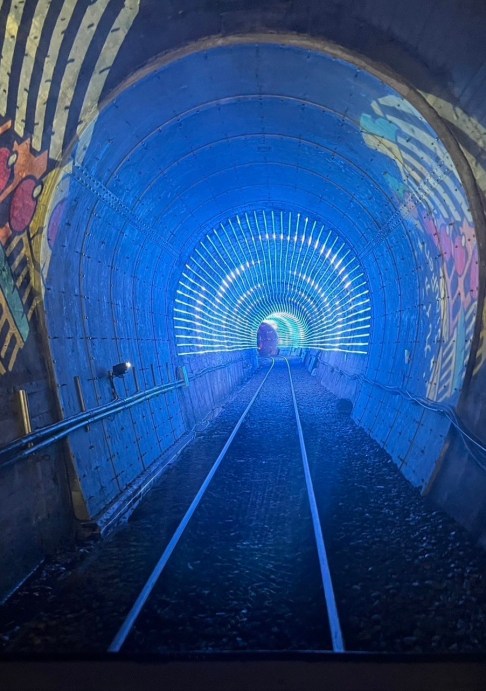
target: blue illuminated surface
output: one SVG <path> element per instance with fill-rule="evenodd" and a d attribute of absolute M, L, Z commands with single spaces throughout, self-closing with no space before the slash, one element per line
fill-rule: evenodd
<path fill-rule="evenodd" d="M 269 323 L 278 333 L 280 346 L 366 354 L 371 320 L 369 291 L 363 270 L 351 249 L 337 234 L 322 223 L 300 213 L 274 210 L 254 210 L 229 219 L 207 234 L 196 247 L 182 272 L 175 298 L 174 315 L 175 334 L 180 355 L 241 350 L 256 347 L 258 328 L 263 321 Z"/>
<path fill-rule="evenodd" d="M 99 405 L 106 395 L 99 372 L 129 357 L 144 388 L 154 385 L 153 371 L 166 373 L 184 352 L 190 372 L 229 364 L 240 349 L 248 363 L 253 363 L 259 325 L 265 323 L 278 334 L 280 348 L 304 343 L 306 351 L 320 350 L 318 375 L 329 388 L 354 400 L 353 417 L 397 459 L 405 475 L 419 487 L 427 483 L 448 431 L 447 419 L 354 376 L 450 405 L 456 404 L 462 387 L 476 323 L 479 261 L 474 225 L 458 172 L 437 132 L 405 97 L 364 69 L 320 51 L 270 36 L 254 43 L 238 39 L 163 57 L 106 102 L 73 147 L 52 201 L 42 253 L 46 319 L 64 416 L 80 412 L 72 376 L 90 381 L 85 393 L 87 406 Z M 118 494 L 120 483 L 131 481 L 158 452 L 151 441 L 153 422 L 146 418 L 137 421 L 145 433 L 117 435 L 99 442 L 107 462 L 84 468 L 92 441 L 78 434 L 73 447 L 93 513 L 102 509 L 99 487 L 106 487 L 106 502 Z M 162 426 L 165 449 L 183 433 L 185 415 L 175 399 L 171 404 L 171 427 Z M 361 272 L 370 304 L 357 305 Z M 347 289 L 338 271 L 344 266 L 352 281 Z M 319 253 L 331 229 L 325 254 Z M 331 255 L 324 256 L 337 237 Z"/>

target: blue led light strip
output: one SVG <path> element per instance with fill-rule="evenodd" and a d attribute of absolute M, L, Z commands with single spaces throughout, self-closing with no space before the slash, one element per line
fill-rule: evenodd
<path fill-rule="evenodd" d="M 300 213 L 272 210 L 255 210 L 237 215 L 206 234 L 196 247 L 184 267 L 177 287 L 173 314 L 178 351 L 182 355 L 228 352 L 256 348 L 258 327 L 264 322 L 270 324 L 278 334 L 280 347 L 304 348 L 366 354 L 370 334 L 371 307 L 366 277 L 358 260 L 351 249 L 335 231 Z"/>

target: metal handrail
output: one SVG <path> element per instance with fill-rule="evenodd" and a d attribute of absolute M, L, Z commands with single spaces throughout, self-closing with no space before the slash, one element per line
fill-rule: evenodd
<path fill-rule="evenodd" d="M 109 416 L 123 411 L 158 395 L 183 387 L 187 385 L 183 378 L 133 395 L 123 399 L 115 400 L 87 411 L 80 413 L 39 429 L 0 448 L 0 470 L 9 466 L 38 452 L 48 446 L 62 439 L 80 428 L 101 420 Z"/>
<path fill-rule="evenodd" d="M 194 381 L 202 376 L 217 370 L 226 368 L 226 367 L 242 362 L 248 362 L 247 358 L 239 358 L 229 363 L 223 363 L 216 365 L 212 365 L 205 368 L 194 373 L 188 374 L 188 381 Z"/>

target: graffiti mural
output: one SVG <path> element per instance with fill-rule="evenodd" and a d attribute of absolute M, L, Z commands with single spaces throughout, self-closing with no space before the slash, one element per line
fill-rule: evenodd
<path fill-rule="evenodd" d="M 8 120 L 0 128 L 0 326 L 0 375 L 12 369 L 17 356 L 29 333 L 29 323 L 36 304 L 36 295 L 33 284 L 33 260 L 28 235 L 28 229 L 36 211 L 42 188 L 42 181 L 47 169 L 48 159 L 47 152 L 37 155 L 32 150 L 30 138 L 23 141 L 12 135 L 12 123 Z"/>
<path fill-rule="evenodd" d="M 450 401 L 460 391 L 467 361 L 476 318 L 479 278 L 478 251 L 473 223 L 465 194 L 451 158 L 442 143 L 410 104 L 394 94 L 374 102 L 371 113 L 363 114 L 360 122 L 363 138 L 368 146 L 394 162 L 394 170 L 386 172 L 385 179 L 409 231 L 417 253 L 422 255 L 424 298 L 429 329 L 424 347 L 430 369 L 426 374 L 426 396 L 437 401 Z"/>
<path fill-rule="evenodd" d="M 139 0 L 102 0 L 86 3 L 68 0 L 52 4 L 50 0 L 0 4 L 0 32 L 2 36 L 0 62 L 0 212 L 0 375 L 11 370 L 29 334 L 31 320 L 38 298 L 36 287 L 42 283 L 39 271 L 43 265 L 47 271 L 49 260 L 48 254 L 41 259 L 42 233 L 49 232 L 47 247 L 52 247 L 55 237 L 59 209 L 54 209 L 52 218 L 46 218 L 51 192 L 62 180 L 65 173 L 59 166 L 66 146 L 96 118 L 99 101 L 113 62 L 139 10 Z M 85 59 L 89 50 L 91 64 Z"/>
<path fill-rule="evenodd" d="M 486 363 L 486 302 L 483 306 L 482 321 L 482 327 L 479 339 L 478 349 L 476 355 L 474 366 L 473 375 L 477 376 L 480 371 Z"/>

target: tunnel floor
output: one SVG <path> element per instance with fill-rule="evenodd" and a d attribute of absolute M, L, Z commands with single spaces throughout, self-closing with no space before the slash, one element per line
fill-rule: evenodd
<path fill-rule="evenodd" d="M 128 653 L 215 652 L 332 650 L 323 591 L 286 364 L 281 358 L 275 364 L 162 573 L 122 650 Z M 486 652 L 486 555 L 461 527 L 422 498 L 401 475 L 387 454 L 336 405 L 337 399 L 309 375 L 299 360 L 291 361 L 291 370 L 346 651 L 362 651 L 426 653 Z M 3 653 L 104 653 L 169 541 L 246 406 L 267 374 L 269 363 L 265 362 L 251 379 L 168 468 L 129 520 L 106 539 L 57 555 L 36 572 L 0 610 L 0 645 Z"/>

